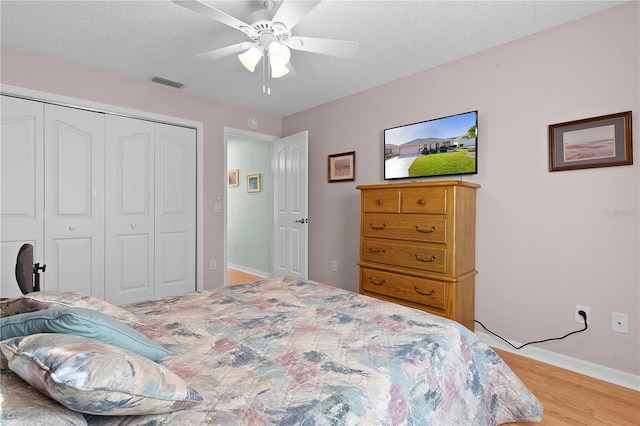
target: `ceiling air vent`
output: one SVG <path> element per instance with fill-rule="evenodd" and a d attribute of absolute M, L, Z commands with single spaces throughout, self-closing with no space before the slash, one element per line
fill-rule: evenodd
<path fill-rule="evenodd" d="M 184 84 L 174 81 L 166 79 L 156 76 L 154 76 L 151 80 L 151 81 L 156 83 L 161 84 L 175 88 L 180 89 L 184 87 Z"/>

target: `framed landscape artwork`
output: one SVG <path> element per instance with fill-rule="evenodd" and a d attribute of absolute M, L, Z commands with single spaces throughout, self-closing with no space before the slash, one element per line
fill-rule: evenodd
<path fill-rule="evenodd" d="M 618 113 L 551 125 L 549 127 L 549 168 L 551 172 L 556 171 L 625 165 L 633 164 L 632 148 L 631 111 Z"/>
<path fill-rule="evenodd" d="M 355 151 L 329 155 L 328 158 L 328 182 L 351 181 L 355 181 Z"/>

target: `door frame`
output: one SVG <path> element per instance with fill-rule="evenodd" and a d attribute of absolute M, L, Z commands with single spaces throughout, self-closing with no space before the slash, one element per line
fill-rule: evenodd
<path fill-rule="evenodd" d="M 223 241 L 224 246 L 222 267 L 224 268 L 223 275 L 223 286 L 227 286 L 228 282 L 227 270 L 228 248 L 228 216 L 227 218 L 228 211 L 227 207 L 228 203 L 227 193 L 228 189 L 227 180 L 227 147 L 230 137 L 237 137 L 246 138 L 269 143 L 271 152 L 273 151 L 273 147 L 274 141 L 281 138 L 277 136 L 259 133 L 230 127 L 225 126 L 223 132 L 223 165 L 221 178 L 224 183 L 223 188 L 223 196 L 222 203 L 224 216 L 223 219 L 223 226 L 224 230 Z M 216 202 L 221 201 L 216 199 Z"/>
<path fill-rule="evenodd" d="M 203 138 L 204 126 L 202 122 L 195 121 L 114 105 L 97 102 L 15 86 L 0 84 L 0 91 L 1 95 L 13 96 L 25 99 L 74 108 L 98 112 L 122 115 L 124 116 L 191 128 L 196 129 L 196 266 L 196 290 L 203 290 L 204 268 L 204 245 L 203 241 L 204 229 L 204 173 Z"/>

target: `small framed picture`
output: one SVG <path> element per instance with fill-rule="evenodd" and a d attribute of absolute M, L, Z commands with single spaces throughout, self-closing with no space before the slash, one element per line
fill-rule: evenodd
<path fill-rule="evenodd" d="M 237 169 L 232 169 L 234 170 L 230 170 L 227 172 L 228 182 L 228 186 L 232 187 L 234 186 L 238 186 L 239 184 L 239 170 Z"/>
<path fill-rule="evenodd" d="M 330 155 L 328 157 L 328 182 L 353 181 L 355 180 L 355 151 Z"/>
<path fill-rule="evenodd" d="M 557 124 L 549 125 L 549 168 L 551 172 L 556 171 L 625 165 L 633 165 L 631 120 L 632 116 L 631 111 L 618 113 Z"/>
<path fill-rule="evenodd" d="M 247 192 L 251 193 L 256 192 L 261 192 L 261 174 L 249 174 L 251 175 L 247 175 Z"/>

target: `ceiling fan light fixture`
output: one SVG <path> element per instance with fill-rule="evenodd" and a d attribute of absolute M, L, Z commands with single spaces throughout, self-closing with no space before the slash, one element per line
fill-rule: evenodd
<path fill-rule="evenodd" d="M 288 74 L 289 70 L 287 66 L 285 65 L 275 64 L 271 63 L 271 77 L 275 79 L 282 77 Z"/>
<path fill-rule="evenodd" d="M 276 65 L 280 66 L 284 66 L 290 61 L 291 53 L 290 49 L 286 46 L 277 42 L 273 42 L 268 46 L 270 62 L 272 67 Z"/>
<path fill-rule="evenodd" d="M 249 49 L 243 53 L 238 55 L 240 61 L 247 70 L 254 72 L 256 66 L 262 57 L 263 56 L 261 50 L 254 46 Z"/>

